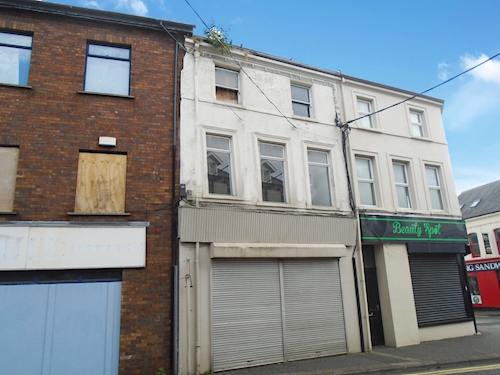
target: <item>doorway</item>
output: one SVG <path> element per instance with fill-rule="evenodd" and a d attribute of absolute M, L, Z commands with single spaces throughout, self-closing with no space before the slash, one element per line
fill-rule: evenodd
<path fill-rule="evenodd" d="M 367 297 L 370 327 L 372 346 L 384 345 L 385 343 L 381 310 L 380 305 L 379 291 L 374 251 L 374 246 L 370 245 L 363 245 L 362 249 L 363 253 L 364 268 Z"/>

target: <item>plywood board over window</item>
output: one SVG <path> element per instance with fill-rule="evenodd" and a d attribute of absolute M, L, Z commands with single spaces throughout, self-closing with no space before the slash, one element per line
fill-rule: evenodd
<path fill-rule="evenodd" d="M 125 200 L 126 172 L 127 156 L 118 154 L 89 153 L 80 152 L 79 159 L 75 205 L 75 212 L 80 213 L 93 213 L 106 214 L 125 213 Z"/>
<path fill-rule="evenodd" d="M 0 147 L 0 212 L 12 212 L 15 193 L 16 178 L 19 154 L 19 148 L 15 147 Z"/>

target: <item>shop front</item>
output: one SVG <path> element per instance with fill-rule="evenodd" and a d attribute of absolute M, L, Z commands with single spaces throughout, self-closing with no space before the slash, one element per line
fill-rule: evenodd
<path fill-rule="evenodd" d="M 474 334 L 473 313 L 467 285 L 464 256 L 467 239 L 464 222 L 457 220 L 415 217 L 372 215 L 360 215 L 364 266 L 372 345 L 383 344 L 396 347 L 417 344 L 421 342 L 465 335 Z"/>
<path fill-rule="evenodd" d="M 471 298 L 474 308 L 500 308 L 500 258 L 490 258 L 488 259 L 475 259 L 467 260 L 467 272 L 469 281 Z"/>

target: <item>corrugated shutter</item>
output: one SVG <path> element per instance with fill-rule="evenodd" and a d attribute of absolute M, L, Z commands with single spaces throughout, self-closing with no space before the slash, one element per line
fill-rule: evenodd
<path fill-rule="evenodd" d="M 459 271 L 459 266 L 456 254 L 444 255 L 428 254 L 424 255 L 410 254 L 410 265 L 413 289 L 418 323 L 419 327 L 435 325 L 466 320 L 467 316 L 462 284 Z"/>
<path fill-rule="evenodd" d="M 338 260 L 334 259 L 327 260 L 323 259 L 308 260 L 283 260 L 285 327 L 285 348 L 287 360 L 294 360 L 339 354 L 347 352 L 344 318 Z"/>
<path fill-rule="evenodd" d="M 230 260 L 214 259 L 212 263 L 212 338 L 213 370 L 218 371 L 274 363 L 283 362 L 283 343 L 280 288 L 279 263 L 276 259 L 264 260 Z"/>

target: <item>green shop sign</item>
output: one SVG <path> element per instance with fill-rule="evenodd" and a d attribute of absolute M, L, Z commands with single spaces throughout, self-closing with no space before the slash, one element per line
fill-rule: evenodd
<path fill-rule="evenodd" d="M 448 220 L 428 218 L 415 218 L 374 215 L 360 215 L 362 240 L 366 242 L 429 242 L 452 243 L 468 243 L 465 224 L 462 220 Z"/>

